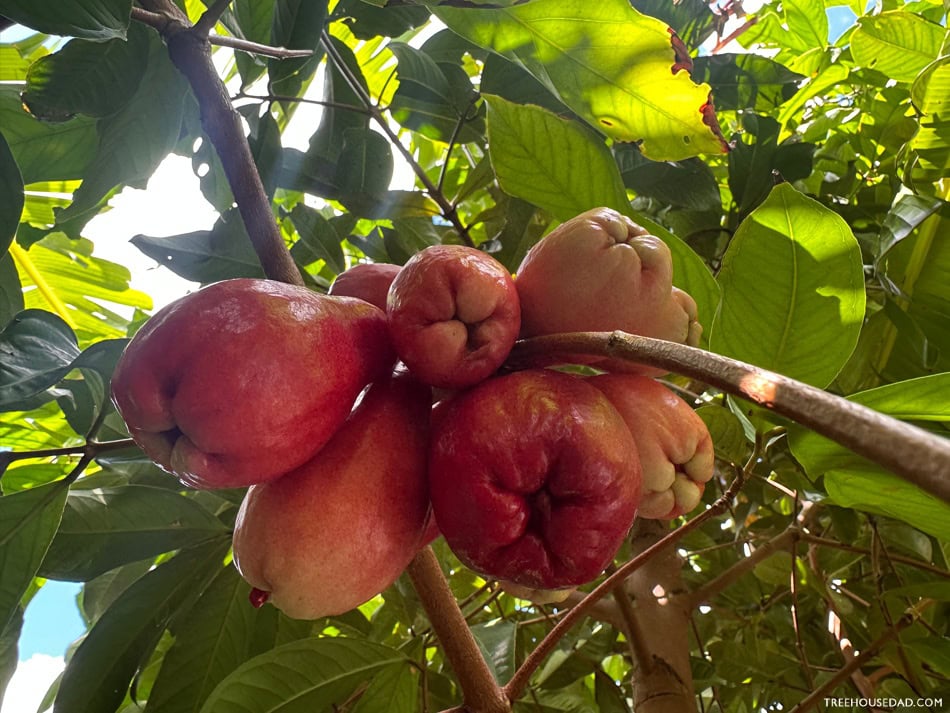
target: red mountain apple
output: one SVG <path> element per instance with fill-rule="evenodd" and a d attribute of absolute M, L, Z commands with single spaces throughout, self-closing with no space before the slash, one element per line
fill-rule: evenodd
<path fill-rule="evenodd" d="M 449 401 L 434 422 L 429 461 L 430 490 L 436 521 L 449 546 L 462 562 L 479 573 L 531 590 L 570 588 L 596 578 L 611 561 L 633 522 L 640 496 L 640 469 L 635 442 L 619 414 L 604 395 L 582 379 L 549 370 L 527 370 L 485 381 Z"/>
<path fill-rule="evenodd" d="M 643 496 L 638 516 L 659 519 L 671 519 L 692 510 L 698 505 L 706 483 L 712 478 L 714 471 L 714 450 L 710 435 L 703 421 L 688 404 L 659 382 L 649 378 L 627 374 L 604 374 L 589 378 L 590 382 L 604 393 L 620 413 L 636 440 L 642 467 Z"/>
<path fill-rule="evenodd" d="M 292 618 L 309 619 L 343 613 L 365 602 L 393 583 L 422 546 L 429 506 L 426 478 L 426 460 L 430 399 L 429 389 L 409 377 L 401 376 L 372 385 L 345 425 L 313 459 L 282 478 L 250 488 L 239 511 L 233 538 L 234 561 L 241 574 L 255 589 L 252 598 L 259 605 L 266 598 Z"/>
<path fill-rule="evenodd" d="M 382 263 L 360 263 L 339 274 L 330 286 L 328 294 L 333 295 L 355 297 L 370 303 L 385 311 L 388 292 L 391 284 L 401 269 L 398 265 Z"/>
<path fill-rule="evenodd" d="M 696 345 L 702 329 L 696 320 L 696 304 L 688 294 L 672 286 L 672 258 L 667 245 L 627 217 L 609 208 L 595 208 L 563 223 L 532 247 L 517 270 L 516 284 L 522 308 L 522 336 L 527 337 L 566 332 L 621 330 L 632 334 Z M 659 374 L 659 370 L 633 365 L 639 373 Z"/>
<path fill-rule="evenodd" d="M 409 260 L 392 283 L 388 297 L 387 310 L 391 334 L 397 353 L 413 374 L 426 383 L 436 387 L 459 388 L 470 386 L 493 374 L 507 357 L 517 337 L 520 323 L 520 309 L 516 290 L 510 274 L 497 260 L 477 249 L 454 245 L 440 245 L 427 248 Z"/>
<path fill-rule="evenodd" d="M 238 279 L 216 283 L 180 299 L 156 313 L 134 337 L 118 363 L 112 382 L 113 398 L 134 439 L 152 460 L 195 488 L 241 487 L 280 476 L 307 461 L 344 422 L 358 394 L 371 381 L 389 373 L 395 358 L 388 336 L 385 316 L 378 308 L 353 298 L 324 296 L 306 289 L 268 280 Z"/>

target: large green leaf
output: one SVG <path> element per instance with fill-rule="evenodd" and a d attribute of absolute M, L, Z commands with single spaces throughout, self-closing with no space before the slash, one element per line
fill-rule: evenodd
<path fill-rule="evenodd" d="M 850 39 L 852 56 L 857 64 L 874 69 L 897 81 L 909 82 L 914 80 L 918 73 L 939 56 L 945 35 L 945 28 L 928 20 L 916 13 L 900 11 L 890 11 L 875 15 L 861 17 Z"/>
<path fill-rule="evenodd" d="M 594 4 L 583 0 L 536 0 L 528 3 L 497 9 L 432 8 L 435 15 L 461 36 L 521 64 L 560 97 L 562 101 L 606 135 L 618 141 L 639 141 L 645 155 L 656 160 L 677 160 L 703 153 L 721 153 L 726 149 L 717 125 L 710 121 L 709 86 L 694 84 L 674 51 L 668 26 L 633 9 L 627 0 L 602 0 Z"/>
<path fill-rule="evenodd" d="M 22 98 L 24 103 L 35 116 L 48 120 L 65 120 L 79 113 L 98 118 L 108 116 L 118 111 L 133 96 L 142 78 L 148 59 L 149 45 L 148 32 L 140 23 L 130 26 L 129 39 L 113 39 L 106 42 L 95 42 L 77 39 L 70 42 L 60 51 L 42 58 L 31 65 L 27 78 L 27 86 Z"/>
<path fill-rule="evenodd" d="M 47 124 L 30 115 L 23 107 L 19 96 L 23 86 L 0 84 L 0 125 L 22 175 L 25 185 L 42 181 L 67 180 L 82 178 L 84 170 L 95 154 L 97 138 L 95 121 L 86 117 L 78 117 L 62 124 Z"/>
<path fill-rule="evenodd" d="M 68 490 L 61 481 L 0 497 L 0 631 L 4 630 L 16 613 L 21 599 L 30 585 L 60 522 Z"/>
<path fill-rule="evenodd" d="M 65 670 L 54 705 L 54 713 L 101 713 L 115 710 L 123 699 L 135 673 L 156 644 L 163 630 L 182 608 L 194 601 L 204 590 L 218 572 L 227 548 L 226 544 L 218 541 L 185 551 L 143 576 L 125 590 L 93 627 L 76 650 Z"/>
<path fill-rule="evenodd" d="M 72 36 L 97 41 L 102 41 L 114 38 L 124 38 L 130 17 L 132 0 L 89 0 L 82 2 L 58 2 L 54 0 L 5 0 L 1 8 L 3 14 L 19 23 L 48 34 Z"/>
<path fill-rule="evenodd" d="M 296 95 L 305 84 L 310 80 L 324 53 L 320 41 L 320 35 L 324 28 L 327 17 L 328 0 L 276 0 L 271 33 L 271 45 L 291 49 L 314 50 L 314 56 L 307 58 L 283 59 L 273 59 L 268 62 L 268 71 L 271 89 L 275 94 Z"/>
<path fill-rule="evenodd" d="M 67 374 L 73 362 L 80 354 L 75 335 L 66 323 L 54 314 L 40 310 L 24 310 L 0 332 L 0 353 L 4 354 L 0 365 L 0 409 L 9 409 L 55 384 Z"/>
<path fill-rule="evenodd" d="M 719 54 L 696 58 L 693 76 L 711 85 L 718 110 L 729 109 L 738 110 L 753 107 L 759 111 L 769 111 L 779 106 L 796 93 L 799 84 L 806 79 L 803 75 L 791 71 L 778 62 L 755 54 Z"/>
<path fill-rule="evenodd" d="M 250 586 L 240 576 L 234 567 L 224 567 L 185 618 L 174 625 L 175 642 L 165 655 L 163 664 L 148 700 L 146 713 L 196 713 L 214 688 L 230 673 L 250 657 L 260 619 L 266 617 L 266 612 L 252 607 L 249 602 Z"/>
<path fill-rule="evenodd" d="M 187 82 L 168 57 L 168 52 L 157 33 L 150 30 L 145 34 L 149 38 L 147 67 L 135 94 L 117 113 L 99 121 L 98 128 L 99 139 L 95 157 L 86 170 L 80 188 L 75 192 L 73 203 L 60 213 L 58 222 L 64 222 L 91 211 L 116 186 L 127 183 L 143 184 L 179 141 L 186 95 L 190 92 Z"/>
<path fill-rule="evenodd" d="M 847 224 L 839 216 L 785 183 L 775 187 L 766 200 L 739 226 L 727 250 L 718 278 L 722 291 L 722 303 L 713 325 L 709 346 L 715 351 L 821 387 L 828 385 L 848 359 L 857 341 L 865 311 L 863 267 L 859 246 Z"/>
<path fill-rule="evenodd" d="M 557 219 L 565 221 L 586 210 L 600 206 L 611 207 L 631 217 L 667 243 L 673 255 L 674 283 L 689 292 L 697 302 L 700 320 L 708 324 L 718 304 L 718 287 L 704 263 L 684 242 L 655 222 L 633 211 L 626 197 L 618 167 L 603 141 L 580 123 L 562 119 L 539 107 L 515 104 L 497 97 L 487 96 L 489 145 L 491 160 L 499 184 L 506 193 L 531 202 L 549 212 Z"/>
<path fill-rule="evenodd" d="M 13 154 L 2 132 L 0 132 L 0 194 L 4 199 L 0 204 L 0 256 L 5 253 L 14 239 L 24 206 L 24 189 L 22 177 Z"/>
<path fill-rule="evenodd" d="M 390 648 L 369 641 L 343 638 L 319 638 L 296 641 L 255 657 L 238 668 L 215 688 L 201 709 L 201 713 L 305 713 L 321 710 L 328 710 L 348 699 L 357 686 L 394 667 L 408 666 L 408 661 L 404 655 Z"/>
<path fill-rule="evenodd" d="M 16 314 L 24 309 L 22 289 L 16 266 L 10 254 L 0 255 L 0 326 L 5 327 Z"/>
<path fill-rule="evenodd" d="M 226 535 L 229 531 L 223 523 L 193 500 L 171 490 L 138 485 L 128 485 L 123 487 L 84 489 L 73 488 L 67 501 L 61 525 L 41 568 L 41 576 L 59 580 L 88 581 L 116 567 Z"/>
<path fill-rule="evenodd" d="M 926 532 L 945 539 L 950 537 L 950 506 L 843 447 L 803 427 L 795 426 L 789 432 L 789 444 L 792 452 L 808 474 L 815 478 L 824 475 L 826 489 L 836 504 L 886 515 L 903 520 Z M 857 393 L 847 398 L 871 409 L 905 421 L 950 425 L 950 402 L 944 397 L 950 390 L 950 374 L 944 373 L 896 383 Z"/>
<path fill-rule="evenodd" d="M 13 617 L 7 624 L 5 628 L 0 628 L 0 702 L 3 701 L 7 688 L 18 666 L 19 658 L 19 650 L 18 641 L 22 632 L 23 618 L 23 609 L 18 608 Z"/>

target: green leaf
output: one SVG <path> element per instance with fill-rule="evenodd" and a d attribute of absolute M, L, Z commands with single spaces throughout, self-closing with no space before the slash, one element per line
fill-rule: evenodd
<path fill-rule="evenodd" d="M 942 538 L 950 537 L 950 506 L 843 447 L 803 427 L 795 426 L 789 430 L 789 445 L 793 454 L 808 474 L 816 478 L 824 473 L 826 489 L 836 504 L 888 515 L 905 521 L 921 530 Z M 950 374 L 936 374 L 863 391 L 848 397 L 849 400 L 901 420 L 928 423 L 950 423 L 950 403 L 943 396 L 950 388 Z"/>
<path fill-rule="evenodd" d="M 390 668 L 406 666 L 407 658 L 393 649 L 368 641 L 342 638 L 319 638 L 295 641 L 253 658 L 238 668 L 215 688 L 201 709 L 201 713 L 261 713 L 278 710 L 282 713 L 306 713 L 319 710 L 328 710 L 348 699 L 357 687 Z"/>
<path fill-rule="evenodd" d="M 511 678 L 517 668 L 517 623 L 501 620 L 497 620 L 492 622 L 471 626 L 472 632 L 496 681 L 503 684 Z"/>
<path fill-rule="evenodd" d="M 0 333 L 0 355 L 4 356 L 0 362 L 0 410 L 9 410 L 20 402 L 41 392 L 60 381 L 72 367 L 72 363 L 80 354 L 74 333 L 64 321 L 52 313 L 31 309 L 19 313 Z"/>
<path fill-rule="evenodd" d="M 850 42 L 852 55 L 856 64 L 874 69 L 891 79 L 901 82 L 910 82 L 926 67 L 940 55 L 946 29 L 916 13 L 900 11 L 890 11 L 874 15 L 867 15 L 860 18 L 856 29 L 851 33 Z"/>
<path fill-rule="evenodd" d="M 933 198 L 911 194 L 904 194 L 899 197 L 890 210 L 882 224 L 877 255 L 883 255 L 897 244 L 908 236 L 928 218 L 936 212 L 945 204 L 941 201 Z"/>
<path fill-rule="evenodd" d="M 169 59 L 167 50 L 157 33 L 148 29 L 148 63 L 137 91 L 118 113 L 101 120 L 98 125 L 99 140 L 95 157 L 84 173 L 82 185 L 74 194 L 73 203 L 59 214 L 57 222 L 62 223 L 91 211 L 112 189 L 121 184 L 143 182 L 149 178 L 160 163 L 179 141 L 184 109 L 184 100 L 190 91 L 187 82 Z"/>
<path fill-rule="evenodd" d="M 236 21 L 237 27 L 233 27 L 234 23 L 229 22 L 227 13 L 223 18 L 231 31 L 249 41 L 267 44 L 270 40 L 270 36 L 276 2 L 272 0 L 236 0 L 232 5 L 233 16 Z M 235 54 L 235 61 L 241 76 L 243 87 L 247 87 L 262 76 L 266 69 L 266 64 L 260 57 L 240 52 Z"/>
<path fill-rule="evenodd" d="M 0 631 L 4 631 L 16 613 L 22 597 L 30 585 L 60 522 L 68 490 L 60 481 L 0 497 Z"/>
<path fill-rule="evenodd" d="M 349 200 L 351 196 L 379 196 L 386 192 L 392 179 L 394 168 L 394 161 L 391 147 L 387 139 L 379 133 L 367 128 L 351 128 L 344 133 L 344 141 L 337 165 L 335 181 L 344 196 L 343 200 Z"/>
<path fill-rule="evenodd" d="M 693 78 L 711 84 L 717 110 L 740 110 L 752 107 L 757 111 L 766 112 L 775 109 L 794 95 L 805 77 L 768 58 L 753 54 L 731 54 L 725 53 L 695 58 L 694 63 Z"/>
<path fill-rule="evenodd" d="M 614 148 L 617 162 L 625 185 L 639 195 L 654 198 L 672 206 L 697 211 L 720 211 L 722 205 L 719 186 L 710 168 L 698 159 L 689 159 L 679 162 L 655 162 L 645 158 L 635 146 L 623 145 Z"/>
<path fill-rule="evenodd" d="M 593 4 L 580 0 L 536 0 L 502 9 L 459 9 L 436 7 L 432 12 L 454 31 L 469 40 L 521 64 L 582 117 L 615 141 L 640 141 L 644 155 L 657 160 L 678 160 L 704 153 L 724 153 L 725 147 L 719 128 L 703 122 L 710 86 L 693 84 L 687 71 L 676 71 L 678 64 L 666 24 L 638 12 L 625 0 L 606 0 Z"/>
<path fill-rule="evenodd" d="M 230 673 L 250 657 L 258 620 L 266 617 L 262 610 L 253 608 L 249 602 L 250 586 L 240 576 L 234 567 L 224 567 L 186 616 L 174 625 L 175 642 L 165 655 L 163 663 L 148 700 L 147 713 L 196 713 L 213 689 Z"/>
<path fill-rule="evenodd" d="M 929 64 L 916 78 L 911 89 L 911 97 L 915 107 L 923 114 L 941 114 L 945 116 L 950 106 L 950 62 L 950 56 L 943 56 Z"/>
<path fill-rule="evenodd" d="M 0 256 L 0 326 L 6 326 L 15 315 L 24 309 L 22 289 L 15 263 L 11 255 L 8 253 Z"/>
<path fill-rule="evenodd" d="M 235 209 L 220 217 L 211 231 L 197 231 L 169 237 L 151 237 L 144 235 L 136 235 L 129 241 L 137 248 L 184 279 L 196 282 L 207 283 L 238 277 L 263 277 L 263 272 L 240 216 Z"/>
<path fill-rule="evenodd" d="M 22 175 L 23 183 L 30 184 L 42 181 L 67 180 L 82 178 L 85 168 L 95 155 L 97 141 L 96 122 L 86 117 L 78 117 L 65 123 L 51 125 L 40 121 L 28 113 L 23 107 L 19 96 L 21 86 L 0 84 L 0 125 Z"/>
<path fill-rule="evenodd" d="M 271 93 L 295 96 L 310 79 L 323 56 L 324 52 L 320 43 L 320 37 L 327 19 L 327 0 L 277 0 L 274 10 L 270 45 L 290 49 L 301 49 L 314 50 L 314 55 L 308 58 L 272 59 L 268 61 L 269 82 Z"/>
<path fill-rule="evenodd" d="M 397 37 L 411 29 L 423 25 L 429 18 L 430 14 L 427 8 L 420 6 L 375 7 L 363 0 L 344 0 L 337 5 L 334 15 L 343 15 L 343 23 L 347 25 L 355 37 L 362 40 L 370 40 L 378 36 Z"/>
<path fill-rule="evenodd" d="M 117 598 L 132 584 L 147 573 L 154 564 L 150 561 L 140 561 L 110 571 L 84 584 L 81 591 L 80 610 L 85 620 L 90 624 L 95 623 L 108 609 Z"/>
<path fill-rule="evenodd" d="M 61 121 L 79 113 L 98 118 L 114 114 L 128 102 L 137 90 L 148 61 L 149 43 L 148 32 L 142 24 L 131 25 L 128 39 L 113 39 L 106 42 L 93 42 L 86 40 L 72 40 L 60 51 L 43 57 L 31 65 L 27 78 L 27 87 L 21 99 L 33 115 L 45 120 Z"/>
<path fill-rule="evenodd" d="M 7 624 L 5 628 L 0 628 L 0 702 L 3 701 L 7 688 L 18 666 L 19 658 L 18 640 L 21 634 L 23 622 L 23 610 L 18 607 L 13 617 Z"/>
<path fill-rule="evenodd" d="M 73 488 L 68 498 L 60 527 L 41 568 L 41 576 L 57 580 L 87 581 L 119 566 L 228 535 L 229 530 L 223 523 L 194 501 L 172 490 L 136 485 L 122 487 L 86 489 Z"/>
<path fill-rule="evenodd" d="M 54 710 L 58 713 L 98 713 L 115 710 L 123 699 L 135 673 L 152 650 L 169 622 L 181 609 L 199 596 L 219 570 L 227 547 L 217 541 L 181 553 L 146 574 L 125 590 L 92 628 L 77 649 L 66 668 L 59 689 Z"/>
<path fill-rule="evenodd" d="M 97 41 L 103 41 L 115 38 L 124 38 L 130 19 L 132 0 L 93 0 L 86 2 L 70 2 L 64 3 L 53 0 L 5 0 L 2 7 L 3 14 L 19 23 L 48 34 L 71 36 Z"/>
<path fill-rule="evenodd" d="M 419 684 L 417 671 L 406 662 L 404 665 L 387 667 L 374 677 L 369 686 L 352 709 L 352 713 L 414 713 L 419 710 Z"/>
<path fill-rule="evenodd" d="M 848 359 L 857 341 L 865 311 L 863 267 L 859 246 L 847 224 L 839 216 L 786 184 L 776 186 L 764 203 L 739 226 L 725 254 L 718 278 L 724 296 L 710 335 L 710 349 L 822 388 L 830 383 Z"/>
<path fill-rule="evenodd" d="M 704 263 L 685 243 L 654 221 L 632 210 L 627 200 L 617 165 L 605 144 L 581 124 L 560 118 L 542 108 L 515 104 L 495 96 L 485 96 L 488 112 L 489 152 L 499 185 L 508 194 L 531 202 L 552 214 L 558 220 L 565 221 L 589 209 L 600 206 L 611 207 L 631 217 L 670 246 L 673 257 L 673 282 L 679 287 L 688 291 L 697 302 L 701 322 L 712 318 L 719 300 L 718 287 Z"/>
<path fill-rule="evenodd" d="M 329 221 L 314 209 L 301 203 L 294 207 L 290 217 L 300 237 L 291 249 L 291 253 L 299 265 L 309 265 L 322 259 L 335 275 L 345 270 L 345 260 L 339 235 Z"/>
<path fill-rule="evenodd" d="M 13 155 L 2 132 L 0 134 L 0 194 L 4 199 L 0 204 L 0 256 L 5 253 L 14 239 L 24 206 L 24 189 L 22 177 Z"/>

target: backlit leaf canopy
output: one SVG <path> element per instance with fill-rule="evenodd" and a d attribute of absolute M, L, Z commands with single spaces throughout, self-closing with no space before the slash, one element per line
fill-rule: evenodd
<path fill-rule="evenodd" d="M 625 0 L 605 0 L 593 3 L 576 0 L 538 0 L 504 9 L 460 9 L 435 7 L 436 16 L 465 38 L 522 65 L 570 107 L 606 135 L 618 141 L 640 142 L 643 153 L 654 160 L 676 160 L 704 153 L 721 153 L 725 145 L 717 129 L 704 122 L 710 87 L 693 83 L 686 68 L 680 68 L 669 28 L 653 18 L 640 14 Z"/>

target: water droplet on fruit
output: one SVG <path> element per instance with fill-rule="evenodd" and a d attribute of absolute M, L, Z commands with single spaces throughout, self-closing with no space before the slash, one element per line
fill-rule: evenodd
<path fill-rule="evenodd" d="M 266 603 L 270 596 L 270 593 L 259 589 L 255 587 L 251 591 L 249 597 L 251 605 L 255 608 L 260 608 Z"/>

